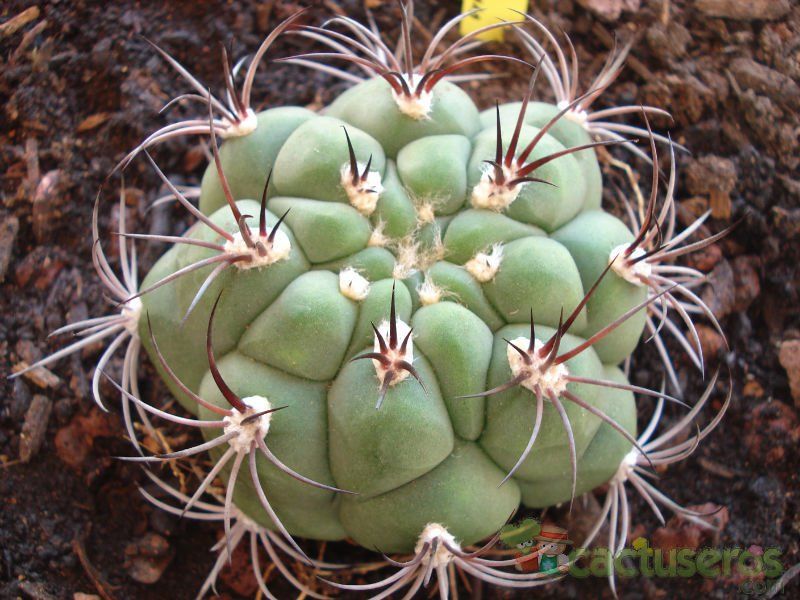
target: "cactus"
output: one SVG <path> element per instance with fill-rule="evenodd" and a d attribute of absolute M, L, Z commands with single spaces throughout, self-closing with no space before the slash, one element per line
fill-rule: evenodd
<path fill-rule="evenodd" d="M 408 586 L 412 594 L 436 574 L 441 598 L 446 598 L 456 570 L 504 587 L 527 588 L 557 580 L 560 575 L 506 573 L 513 561 L 485 559 L 499 536 L 473 553 L 465 548 L 497 533 L 517 507 L 542 508 L 566 502 L 610 481 L 609 500 L 600 521 L 611 515 L 615 533 L 626 481 L 680 513 L 682 509 L 637 479 L 636 469 L 686 456 L 694 448 L 688 441 L 662 452 L 650 438 L 665 400 L 687 405 L 672 396 L 630 384 L 623 370 L 646 328 L 652 333 L 677 392 L 677 381 L 660 334 L 662 322 L 702 369 L 702 357 L 667 314 L 674 310 L 697 342 L 691 314 L 713 316 L 692 289 L 701 274 L 668 262 L 720 239 L 726 232 L 684 244 L 699 225 L 674 233 L 674 157 L 669 139 L 653 133 L 647 118 L 659 109 L 624 107 L 588 114 L 589 106 L 615 78 L 625 53 L 611 59 L 590 91 L 579 97 L 564 52 L 536 19 L 491 25 L 439 51 L 444 38 L 466 15 L 444 24 L 417 64 L 412 53 L 412 4 L 403 5 L 398 53 L 393 53 L 376 30 L 340 16 L 320 27 L 298 26 L 298 12 L 269 34 L 248 66 L 241 92 L 235 90 L 236 68 L 223 56 L 228 105 L 217 99 L 162 49 L 158 51 L 196 91 L 178 98 L 205 102 L 203 116 L 161 128 L 124 158 L 121 168 L 151 146 L 182 135 L 208 135 L 212 156 L 198 191 L 174 186 L 147 154 L 150 165 L 195 223 L 180 237 L 119 232 L 123 279 L 115 277 L 102 252 L 95 219 L 96 267 L 120 303 L 121 314 L 68 326 L 94 338 L 116 335 L 97 366 L 94 393 L 109 357 L 129 338 L 119 391 L 128 430 L 140 455 L 125 460 L 147 464 L 210 453 L 215 464 L 189 497 L 150 474 L 152 481 L 185 506 L 181 510 L 144 493 L 163 509 L 225 524 L 219 558 L 200 594 L 209 588 L 233 547 L 249 533 L 254 566 L 262 592 L 271 597 L 257 567 L 259 542 L 298 591 L 320 598 L 284 569 L 274 547 L 311 566 L 336 567 L 310 559 L 294 539 L 352 540 L 369 549 L 414 555 L 409 562 L 386 561 L 400 570 L 381 582 L 359 586 L 331 584 L 346 590 L 381 590 L 381 597 Z M 298 107 L 269 108 L 257 114 L 250 107 L 250 92 L 258 62 L 281 34 L 301 35 L 323 44 L 328 51 L 277 59 L 333 74 L 355 84 L 318 114 Z M 652 163 L 652 189 L 643 215 L 625 197 L 632 227 L 601 208 L 603 181 L 595 148 L 620 144 Z M 525 97 L 482 112 L 457 85 L 459 69 L 499 59 L 532 69 Z M 187 448 L 146 457 L 136 441 L 130 406 L 151 430 L 158 419 L 198 429 L 206 441 Z M 162 410 L 142 401 L 135 383 L 140 345 L 190 418 Z M 465 57 L 480 32 L 512 25 L 534 61 L 491 54 Z M 129 247 L 138 240 L 171 245 L 139 286 Z M 658 401 L 653 425 L 637 438 L 635 393 Z M 657 141 L 668 143 L 673 167 L 660 211 Z M 557 105 L 531 101 L 539 71 L 556 90 Z M 610 124 L 597 119 L 640 111 L 646 128 Z M 201 500 L 219 476 L 227 483 L 214 505 Z M 540 32 L 556 48 L 557 66 L 529 29 Z M 679 427 L 691 422 L 712 391 L 717 377 Z M 338 59 L 362 69 L 365 78 L 328 65 Z M 83 340 L 43 360 L 43 365 L 90 343 Z M 620 133 L 647 135 L 647 153 Z"/>

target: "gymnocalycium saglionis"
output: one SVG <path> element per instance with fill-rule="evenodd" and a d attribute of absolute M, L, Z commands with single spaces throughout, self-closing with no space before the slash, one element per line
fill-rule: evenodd
<path fill-rule="evenodd" d="M 119 170 L 144 157 L 194 223 L 181 237 L 118 231 L 119 275 L 104 255 L 95 209 L 93 257 L 98 274 L 116 304 L 109 314 L 66 326 L 55 333 L 76 332 L 80 339 L 28 368 L 46 365 L 100 340 L 110 340 L 97 365 L 93 388 L 101 408 L 100 383 L 106 376 L 117 390 L 136 455 L 125 459 L 146 465 L 210 455 L 212 466 L 187 494 L 151 473 L 147 499 L 169 512 L 224 523 L 218 561 L 199 593 L 206 594 L 235 546 L 247 539 L 260 590 L 273 599 L 258 565 L 263 551 L 298 592 L 321 599 L 326 589 L 413 594 L 435 581 L 442 600 L 453 593 L 460 575 L 511 589 L 556 583 L 566 571 L 521 573 L 493 551 L 501 528 L 520 507 L 539 509 L 565 503 L 580 511 L 579 497 L 605 485 L 606 503 L 589 541 L 610 518 L 609 547 L 619 552 L 626 541 L 629 512 L 623 484 L 630 482 L 662 518 L 658 505 L 699 520 L 642 477 L 650 468 L 684 459 L 719 422 L 725 407 L 702 431 L 694 423 L 718 381 L 716 373 L 699 402 L 683 396 L 661 330 L 680 341 L 694 364 L 703 369 L 693 319 L 714 317 L 695 292 L 704 274 L 674 263 L 675 258 L 714 243 L 726 232 L 693 240 L 700 224 L 675 231 L 675 148 L 668 136 L 653 133 L 648 118 L 665 113 L 656 107 L 596 107 L 621 68 L 625 52 L 615 55 L 583 94 L 577 90 L 577 60 L 541 22 L 527 15 L 483 29 L 505 28 L 521 43 L 519 57 L 482 53 L 481 31 L 458 38 L 455 31 L 468 12 L 448 21 L 423 45 L 414 36 L 413 2 L 399 4 L 400 39 L 389 42 L 370 17 L 367 26 L 341 14 L 313 27 L 302 10 L 278 25 L 253 55 L 233 65 L 223 52 L 224 96 L 216 96 L 162 48 L 158 52 L 189 86 L 172 101 L 197 106 L 197 116 L 160 128 L 123 158 Z M 257 68 L 268 70 L 269 60 L 319 70 L 352 85 L 319 112 L 289 105 L 255 111 L 251 96 Z M 629 215 L 623 221 L 602 208 L 603 180 L 596 148 L 617 145 L 629 150 L 633 167 L 641 157 L 653 184 L 648 201 L 637 206 L 630 190 L 613 189 Z M 171 184 L 147 150 L 187 135 L 207 138 L 211 159 L 197 190 Z M 334 580 L 345 565 L 323 561 L 297 541 L 347 539 L 375 552 L 389 574 L 363 586 Z M 487 77 L 463 70 L 489 63 L 511 64 L 529 80 L 524 96 L 500 99 L 481 113 L 459 83 Z M 626 371 L 644 333 L 658 344 L 673 395 L 630 384 Z M 180 406 L 167 410 L 149 404 L 138 394 L 140 347 L 145 350 Z M 203 439 L 157 455 L 139 441 L 165 423 L 199 429 Z M 140 283 L 135 244 L 166 243 L 167 250 Z M 320 45 L 319 52 L 272 57 L 281 36 L 300 36 Z M 280 556 L 324 575 L 312 582 L 292 571 Z M 684 413 L 675 424 L 661 424 L 665 401 Z M 549 84 L 557 102 L 538 101 L 537 80 Z M 108 368 L 124 349 L 122 376 L 118 383 Z M 652 417 L 643 433 L 637 433 L 638 406 Z M 660 171 L 659 153 L 670 161 L 666 176 Z M 638 119 L 635 126 L 615 121 L 620 116 Z M 684 429 L 690 437 L 665 445 Z"/>

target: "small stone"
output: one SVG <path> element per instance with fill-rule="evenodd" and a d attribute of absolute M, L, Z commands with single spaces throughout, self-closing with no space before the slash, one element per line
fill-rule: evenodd
<path fill-rule="evenodd" d="M 783 402 L 771 400 L 767 400 L 757 405 L 749 412 L 749 416 L 745 423 L 743 441 L 752 459 L 762 465 L 777 464 L 784 460 L 786 448 L 795 447 L 800 441 L 800 427 L 796 411 L 789 405 Z"/>
<path fill-rule="evenodd" d="M 15 278 L 18 285 L 23 288 L 32 282 L 36 289 L 43 291 L 49 288 L 57 276 L 65 266 L 65 259 L 51 248 L 44 246 L 39 246 L 17 263 L 15 270 Z"/>
<path fill-rule="evenodd" d="M 730 264 L 727 260 L 721 260 L 708 277 L 708 284 L 702 292 L 701 298 L 704 302 L 718 319 L 722 319 L 733 311 L 736 301 L 736 296 L 734 278 L 734 274 Z"/>
<path fill-rule="evenodd" d="M 165 556 L 169 553 L 170 547 L 169 543 L 165 537 L 153 532 L 148 532 L 135 542 L 135 550 L 138 555 L 154 558 Z"/>
<path fill-rule="evenodd" d="M 734 275 L 735 288 L 735 299 L 734 310 L 738 312 L 743 312 L 747 310 L 755 299 L 759 297 L 760 293 L 760 279 L 758 268 L 760 262 L 758 258 L 753 256 L 738 256 L 731 263 Z"/>
<path fill-rule="evenodd" d="M 101 597 L 95 594 L 89 594 L 81 592 L 77 592 L 73 594 L 73 600 L 101 600 Z"/>
<path fill-rule="evenodd" d="M 686 258 L 687 265 L 703 272 L 709 272 L 716 266 L 723 257 L 722 252 L 718 244 L 713 244 L 691 253 Z"/>
<path fill-rule="evenodd" d="M 32 201 L 32 208 L 31 219 L 34 236 L 39 243 L 44 243 L 48 241 L 49 235 L 62 221 L 62 213 L 61 209 L 64 199 L 63 193 L 65 177 L 63 171 L 56 169 L 48 172 L 42 177 L 37 186 Z"/>
<path fill-rule="evenodd" d="M 154 584 L 159 580 L 171 560 L 171 556 L 155 559 L 143 557 L 136 557 L 130 560 L 127 567 L 128 574 L 137 582 L 145 584 Z"/>
<path fill-rule="evenodd" d="M 93 408 L 87 416 L 77 414 L 68 425 L 59 429 L 56 433 L 54 441 L 57 455 L 66 464 L 76 469 L 81 467 L 91 451 L 96 437 L 105 437 L 115 435 L 119 426 L 112 416 L 101 412 L 98 408 Z"/>
<path fill-rule="evenodd" d="M 12 421 L 17 422 L 21 421 L 27 410 L 30 404 L 32 399 L 30 391 L 27 386 L 21 378 L 13 379 L 11 399 L 6 406 L 5 415 Z"/>
<path fill-rule="evenodd" d="M 686 179 L 687 187 L 692 194 L 709 194 L 712 214 L 716 218 L 729 218 L 731 210 L 730 194 L 737 182 L 737 174 L 734 162 L 728 159 L 712 155 L 708 155 L 695 160 L 691 160 L 686 170 Z"/>
<path fill-rule="evenodd" d="M 788 340 L 781 343 L 779 353 L 779 359 L 780 363 L 786 371 L 792 396 L 796 407 L 800 407 L 800 340 Z"/>
<path fill-rule="evenodd" d="M 640 0 L 578 0 L 579 4 L 602 19 L 609 21 L 617 21 L 623 12 L 635 12 L 639 10 L 641 4 Z"/>
<path fill-rule="evenodd" d="M 699 338 L 703 356 L 706 361 L 712 361 L 716 359 L 726 346 L 725 340 L 714 327 L 699 323 L 695 326 Z"/>
<path fill-rule="evenodd" d="M 25 420 L 22 427 L 19 444 L 19 454 L 21 463 L 27 463 L 37 454 L 43 442 L 52 408 L 52 402 L 46 396 L 40 395 L 35 395 L 26 413 Z"/>
<path fill-rule="evenodd" d="M 789 77 L 767 66 L 745 57 L 741 57 L 733 60 L 730 65 L 730 70 L 740 87 L 753 90 L 759 94 L 765 95 L 778 102 L 782 102 L 791 106 L 796 107 L 800 105 L 800 86 Z"/>
<path fill-rule="evenodd" d="M 772 20 L 784 17 L 790 10 L 790 0 L 696 0 L 695 7 L 707 16 L 744 20 Z"/>
<path fill-rule="evenodd" d="M 168 541 L 162 536 L 156 533 L 149 532 L 126 547 L 125 552 L 127 558 L 125 566 L 129 574 L 135 581 L 146 584 L 152 584 L 158 581 L 171 560 L 174 553 Z"/>

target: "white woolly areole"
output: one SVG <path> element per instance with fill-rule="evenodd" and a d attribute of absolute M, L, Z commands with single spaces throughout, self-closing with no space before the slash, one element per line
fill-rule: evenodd
<path fill-rule="evenodd" d="M 474 208 L 493 210 L 499 212 L 505 209 L 515 201 L 525 183 L 521 183 L 510 188 L 506 184 L 499 185 L 494 182 L 495 169 L 492 165 L 484 164 L 482 168 L 483 173 L 479 182 L 472 190 L 471 203 Z M 506 181 L 511 181 L 516 178 L 515 171 L 503 165 L 502 168 Z"/>
<path fill-rule="evenodd" d="M 612 263 L 611 269 L 618 275 L 633 285 L 642 286 L 646 285 L 646 279 L 650 277 L 652 272 L 652 265 L 646 260 L 641 260 L 637 262 L 631 262 L 646 254 L 645 250 L 637 247 L 628 257 L 624 256 L 629 244 L 623 244 L 614 248 L 609 255 L 609 263 Z"/>
<path fill-rule="evenodd" d="M 228 125 L 220 134 L 223 139 L 245 136 L 251 133 L 257 129 L 258 123 L 257 117 L 254 111 L 250 108 L 247 108 L 245 118 L 235 122 L 230 122 L 226 121 Z"/>
<path fill-rule="evenodd" d="M 429 119 L 432 111 L 433 99 L 433 91 L 421 91 L 418 97 L 414 92 L 409 96 L 403 93 L 399 94 L 392 89 L 392 95 L 400 111 L 407 116 L 416 120 L 420 120 Z M 418 74 L 413 74 L 409 80 L 408 75 L 402 75 L 410 90 L 415 90 L 422 76 Z"/>
<path fill-rule="evenodd" d="M 534 345 L 534 350 L 531 356 L 532 364 L 527 365 L 521 355 L 508 343 L 507 348 L 507 359 L 514 377 L 524 373 L 527 377 L 519 384 L 535 393 L 538 389 L 546 396 L 553 394 L 558 396 L 566 390 L 569 372 L 565 364 L 552 364 L 544 369 L 545 358 L 540 357 L 540 350 L 545 344 L 536 338 Z M 530 340 L 524 337 L 518 337 L 511 343 L 526 351 Z"/>
<path fill-rule="evenodd" d="M 563 117 L 585 128 L 589 115 L 586 110 L 573 108 L 564 113 Z M 566 101 L 562 101 L 557 104 L 557 108 L 561 111 L 565 109 L 569 106 L 570 102 Z"/>
<path fill-rule="evenodd" d="M 416 210 L 417 214 L 417 220 L 419 224 L 426 224 L 431 223 L 435 221 L 435 213 L 434 208 L 432 204 L 428 202 L 419 205 Z"/>
<path fill-rule="evenodd" d="M 397 349 L 393 350 L 390 347 L 385 355 L 392 363 L 403 360 L 413 365 L 413 334 L 408 340 L 404 354 L 399 351 L 403 341 L 410 330 L 410 326 L 398 318 L 396 322 L 397 336 Z M 388 320 L 385 320 L 377 327 L 388 348 L 390 335 L 390 326 Z M 407 378 L 409 374 L 405 369 L 397 369 L 390 384 L 392 386 Z M 373 359 L 372 362 L 376 370 L 378 377 L 382 381 L 387 369 L 381 362 Z M 381 351 L 379 342 L 377 336 L 375 336 L 373 351 L 377 353 Z"/>
<path fill-rule="evenodd" d="M 432 567 L 435 568 L 447 566 L 453 560 L 454 556 L 446 546 L 445 542 L 451 547 L 459 550 L 461 549 L 454 536 L 442 525 L 435 523 L 428 523 L 418 539 L 415 549 L 415 554 L 418 555 L 422 552 L 426 542 L 431 548 L 435 539 L 439 540 L 438 546 L 436 551 L 432 556 L 428 555 L 422 562 L 426 565 L 432 562 Z"/>
<path fill-rule="evenodd" d="M 635 466 L 637 465 L 640 454 L 639 450 L 634 446 L 624 457 L 615 475 L 615 479 L 620 482 L 623 483 L 627 481 Z"/>
<path fill-rule="evenodd" d="M 380 172 L 372 170 L 368 172 L 365 180 L 359 179 L 358 183 L 354 185 L 352 179 L 352 175 L 349 162 L 343 165 L 340 171 L 340 182 L 346 194 L 351 205 L 363 215 L 369 217 L 375 210 L 380 196 L 384 189 L 382 185 L 382 180 Z M 357 163 L 357 168 L 359 173 L 363 172 L 366 165 L 361 163 Z"/>
<path fill-rule="evenodd" d="M 361 275 L 353 267 L 347 267 L 339 272 L 339 287 L 341 294 L 352 300 L 359 301 L 363 300 L 368 296 L 370 289 L 370 283 L 366 278 Z"/>
<path fill-rule="evenodd" d="M 385 247 L 389 242 L 389 238 L 384 234 L 385 224 L 383 221 L 378 221 L 371 233 L 367 245 L 370 247 Z"/>
<path fill-rule="evenodd" d="M 478 282 L 485 283 L 493 280 L 500 268 L 503 256 L 503 248 L 502 244 L 494 244 L 489 252 L 479 252 L 463 266 Z"/>
<path fill-rule="evenodd" d="M 392 275 L 394 279 L 402 280 L 406 279 L 416 272 L 419 260 L 418 245 L 409 239 L 402 242 L 398 245 L 395 254 L 395 264 Z"/>
<path fill-rule="evenodd" d="M 143 306 L 141 298 L 137 297 L 128 301 L 122 306 L 121 313 L 125 320 L 124 325 L 127 331 L 134 337 L 138 337 L 138 326 Z"/>
<path fill-rule="evenodd" d="M 232 235 L 234 239 L 225 243 L 224 248 L 225 253 L 230 254 L 250 254 L 252 258 L 248 261 L 239 261 L 234 263 L 236 267 L 243 270 L 247 270 L 253 268 L 263 268 L 288 257 L 291 251 L 291 244 L 288 235 L 279 228 L 275 233 L 272 243 L 268 242 L 268 237 L 263 237 L 258 236 L 254 238 L 255 242 L 261 242 L 266 249 L 266 253 L 263 257 L 257 249 L 248 247 L 240 231 Z"/>
<path fill-rule="evenodd" d="M 223 429 L 224 435 L 235 431 L 236 435 L 227 443 L 238 453 L 249 452 L 253 443 L 264 439 L 269 431 L 272 413 L 265 414 L 245 423 L 248 418 L 258 413 L 271 409 L 272 405 L 267 398 L 260 396 L 252 396 L 241 399 L 248 409 L 242 413 L 235 409 L 230 416 L 223 417 L 225 424 Z"/>
<path fill-rule="evenodd" d="M 438 286 L 427 276 L 426 276 L 422 284 L 417 287 L 420 303 L 424 306 L 435 304 L 441 301 L 443 292 L 442 288 Z"/>

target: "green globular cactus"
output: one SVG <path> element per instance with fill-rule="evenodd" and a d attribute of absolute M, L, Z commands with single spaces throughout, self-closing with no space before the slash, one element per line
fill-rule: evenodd
<path fill-rule="evenodd" d="M 550 135 L 559 120 L 528 126 L 524 105 L 503 106 L 485 126 L 467 94 L 441 83 L 432 89 L 430 118 L 418 119 L 402 113 L 383 78 L 354 87 L 320 115 L 287 108 L 273 137 L 270 110 L 256 116 L 265 134 L 226 141 L 204 177 L 200 206 L 207 213 L 159 262 L 143 283 L 143 303 L 164 364 L 173 372 L 166 380 L 186 409 L 209 421 L 215 417 L 176 382 L 220 409 L 228 405 L 207 360 L 203 336 L 216 297 L 213 346 L 221 378 L 239 398 L 258 396 L 286 409 L 272 415 L 265 441 L 282 463 L 313 481 L 355 493 L 344 495 L 297 481 L 259 455 L 257 473 L 277 517 L 292 536 L 334 540 L 349 537 L 367 547 L 389 552 L 410 552 L 427 523 L 440 523 L 462 543 L 470 544 L 497 531 L 521 501 L 534 508 L 563 502 L 596 486 L 631 448 L 635 427 L 633 395 L 616 365 L 631 353 L 641 333 L 645 293 L 608 269 L 610 251 L 634 237 L 620 221 L 596 207 L 593 177 L 599 172 L 591 146 L 577 152 L 592 159 L 575 159 L 573 140 Z M 233 496 L 236 507 L 269 528 L 278 526 L 262 507 L 252 482 L 240 477 Z M 139 333 L 152 357 L 157 358 L 146 322 Z M 271 170 L 270 178 L 254 168 L 252 152 Z M 360 94 L 384 99 L 365 110 Z"/>

